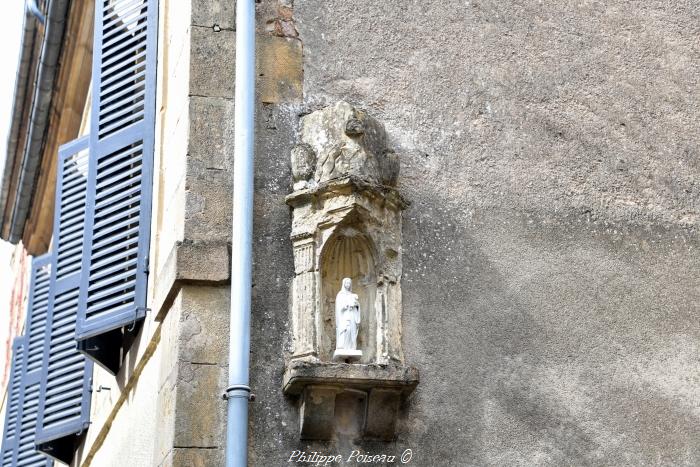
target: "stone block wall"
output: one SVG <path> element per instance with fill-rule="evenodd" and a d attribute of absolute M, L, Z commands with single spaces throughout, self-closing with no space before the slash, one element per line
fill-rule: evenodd
<path fill-rule="evenodd" d="M 226 405 L 221 396 L 227 381 L 230 252 L 233 150 L 235 57 L 234 1 L 193 0 L 185 3 L 166 2 L 170 26 L 162 31 L 163 40 L 170 40 L 161 61 L 164 68 L 161 170 L 157 182 L 162 186 L 155 244 L 158 268 L 153 277 L 152 292 L 156 319 L 161 323 L 158 347 L 161 354 L 158 394 L 158 418 L 162 423 L 153 457 L 153 465 L 222 465 Z M 259 9 L 258 59 L 261 75 L 258 84 L 256 186 L 267 188 L 256 200 L 256 273 L 254 298 L 264 297 L 271 311 L 254 310 L 260 331 L 266 323 L 275 323 L 276 328 L 267 328 L 265 332 L 284 337 L 287 328 L 276 324 L 277 315 L 287 313 L 287 284 L 283 281 L 267 282 L 269 267 L 291 268 L 291 253 L 283 255 L 288 242 L 289 216 L 284 200 L 289 184 L 288 154 L 295 141 L 295 126 L 301 98 L 301 46 L 298 40 L 270 31 L 265 25 L 284 14 L 284 7 L 274 2 L 260 2 Z M 260 362 L 254 360 L 252 371 L 274 396 L 275 404 L 283 403 L 280 386 L 268 381 L 273 367 L 260 371 Z M 261 336 L 254 332 L 253 354 L 264 355 Z M 283 352 L 283 341 L 275 339 L 269 354 L 278 358 Z M 264 398 L 261 404 L 253 405 L 251 418 L 255 420 L 259 408 L 271 406 Z M 262 246 L 267 255 L 257 252 Z"/>

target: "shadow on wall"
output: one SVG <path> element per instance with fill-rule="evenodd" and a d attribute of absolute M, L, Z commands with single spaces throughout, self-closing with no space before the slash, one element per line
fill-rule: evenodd
<path fill-rule="evenodd" d="M 644 275 L 644 264 L 670 271 L 679 265 L 663 251 L 644 253 L 634 246 L 644 241 L 628 231 L 627 246 L 596 227 L 574 225 L 578 221 L 542 222 L 521 213 L 503 212 L 481 216 L 422 204 L 419 199 L 404 215 L 403 329 L 406 361 L 419 367 L 422 384 L 406 403 L 398 431 L 403 434 L 399 444 L 417 449 L 420 462 L 440 459 L 439 465 L 558 465 L 567 464 L 630 465 L 665 460 L 674 464 L 692 464 L 700 458 L 697 403 L 692 411 L 692 399 L 664 392 L 663 374 L 653 374 L 644 366 L 657 364 L 666 356 L 658 354 L 659 347 L 683 346 L 676 336 L 664 337 L 663 325 L 653 317 L 657 307 L 684 310 L 672 319 L 679 330 L 692 322 L 692 296 L 681 299 L 684 304 L 654 303 L 664 285 L 657 278 Z M 679 296 L 690 289 L 691 280 L 677 285 Z M 693 368 L 690 361 L 679 369 L 690 377 Z"/>
<path fill-rule="evenodd" d="M 624 233 L 577 218 L 540 219 L 522 212 L 492 209 L 471 216 L 464 202 L 428 189 L 425 184 L 400 188 L 414 204 L 403 215 L 403 346 L 407 363 L 420 367 L 421 383 L 404 406 L 396 443 L 355 442 L 340 438 L 336 443 L 299 441 L 296 401 L 283 398 L 281 386 L 285 340 L 289 329 L 287 301 L 293 271 L 289 213 L 283 201 L 290 178 L 286 156 L 295 140 L 292 130 L 275 139 L 272 130 L 260 129 L 261 159 L 256 168 L 256 187 L 265 193 L 256 194 L 256 267 L 254 292 L 252 378 L 259 402 L 252 404 L 252 431 L 257 442 L 251 448 L 252 465 L 286 463 L 291 450 L 393 452 L 412 447 L 415 453 L 414 465 L 633 465 L 648 464 L 697 465 L 700 460 L 700 430 L 697 386 L 698 325 L 698 240 L 684 238 L 672 229 L 659 235 L 648 228 L 629 227 Z M 399 183 L 418 181 L 425 175 L 407 168 Z M 448 187 L 452 195 L 459 187 Z"/>

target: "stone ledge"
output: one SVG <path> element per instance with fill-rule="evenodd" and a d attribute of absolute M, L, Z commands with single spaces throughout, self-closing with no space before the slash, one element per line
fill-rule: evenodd
<path fill-rule="evenodd" d="M 369 390 L 377 388 L 398 390 L 405 395 L 410 394 L 415 388 L 419 381 L 419 373 L 415 367 L 395 365 L 360 364 L 311 362 L 289 362 L 285 370 L 283 381 L 283 389 L 285 394 L 292 395 L 300 395 L 305 387 L 309 385 L 317 385 L 344 389 Z"/>
<path fill-rule="evenodd" d="M 314 198 L 323 196 L 329 193 L 342 193 L 347 194 L 352 193 L 353 189 L 357 190 L 362 193 L 371 194 L 376 197 L 378 194 L 384 197 L 388 201 L 394 202 L 399 209 L 404 209 L 410 206 L 410 202 L 403 198 L 396 188 L 388 186 L 368 182 L 354 175 L 347 175 L 322 182 L 313 187 L 309 187 L 294 191 L 285 197 L 285 202 L 292 207 L 296 207 L 309 202 Z"/>
<path fill-rule="evenodd" d="M 180 288 L 184 284 L 211 285 L 223 285 L 230 282 L 230 249 L 228 243 L 217 241 L 201 241 L 197 242 L 185 241 L 177 241 L 173 247 L 164 265 L 155 278 L 153 309 L 156 314 L 156 321 L 162 320 Z"/>

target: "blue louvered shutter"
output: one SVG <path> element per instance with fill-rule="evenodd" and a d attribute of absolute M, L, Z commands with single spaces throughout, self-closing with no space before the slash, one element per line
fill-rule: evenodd
<path fill-rule="evenodd" d="M 20 388 L 20 404 L 17 448 L 13 465 L 18 467 L 29 466 L 45 466 L 54 464 L 51 460 L 35 449 L 35 438 L 39 407 L 39 396 L 44 345 L 48 335 L 46 321 L 48 306 L 51 265 L 51 255 L 47 254 L 33 259 L 31 269 L 31 276 L 28 299 L 27 319 L 25 329 L 24 360 Z"/>
<path fill-rule="evenodd" d="M 36 440 L 37 449 L 70 465 L 80 439 L 79 435 L 88 427 L 91 395 L 90 388 L 93 367 L 91 361 L 78 351 L 75 339 L 75 331 L 82 260 L 88 162 L 88 137 L 83 137 L 59 148 L 54 219 L 54 243 L 46 324 L 48 336 L 44 343 Z"/>
<path fill-rule="evenodd" d="M 13 342 L 10 376 L 8 384 L 8 389 L 2 445 L 0 456 L 2 463 L 2 467 L 9 467 L 13 465 L 15 455 L 17 446 L 18 421 L 19 421 L 22 369 L 24 360 L 24 337 L 20 336 L 15 338 Z"/>
<path fill-rule="evenodd" d="M 157 0 L 97 0 L 96 5 L 90 152 L 85 240 L 86 244 L 80 293 L 80 304 L 76 335 L 84 352 L 114 373 L 119 369 L 120 328 L 131 326 L 145 316 L 150 231 L 155 112 L 157 21 Z"/>

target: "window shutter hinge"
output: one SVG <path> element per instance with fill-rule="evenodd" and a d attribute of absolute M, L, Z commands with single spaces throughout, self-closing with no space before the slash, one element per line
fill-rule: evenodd
<path fill-rule="evenodd" d="M 139 319 L 140 314 L 141 315 L 145 316 L 147 313 L 151 311 L 151 309 L 147 307 L 136 307 L 134 310 L 134 315 L 133 319 L 131 323 L 127 328 L 127 331 L 130 332 L 134 331 L 136 324 Z"/>

